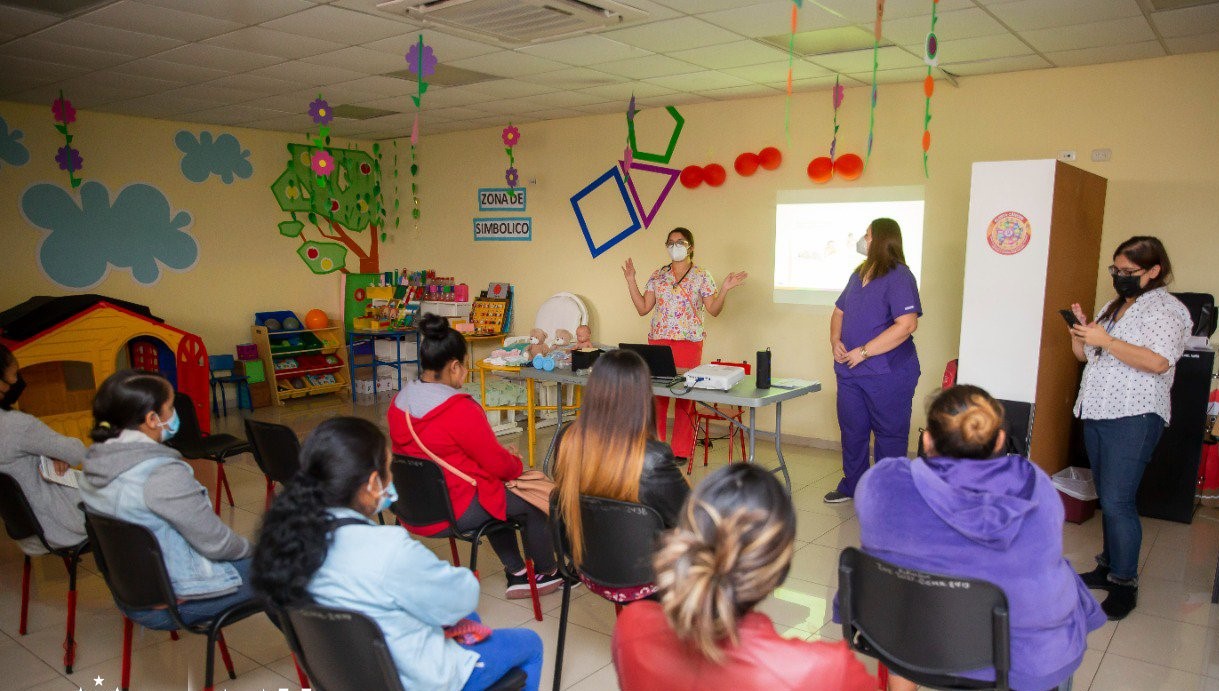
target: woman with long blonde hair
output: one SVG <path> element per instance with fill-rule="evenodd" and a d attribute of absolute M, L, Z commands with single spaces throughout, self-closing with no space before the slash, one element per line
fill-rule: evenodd
<path fill-rule="evenodd" d="M 632 351 L 612 350 L 597 359 L 585 390 L 580 415 L 571 425 L 560 432 L 555 477 L 559 492 L 559 507 L 566 525 L 573 558 L 578 568 L 583 559 L 585 547 L 579 507 L 580 494 L 644 504 L 656 510 L 662 518 L 666 529 L 673 526 L 689 488 L 668 445 L 655 439 L 654 411 L 649 370 L 641 357 Z M 639 589 L 606 589 L 586 581 L 592 591 L 616 602 L 628 602 L 653 594 L 654 585 Z"/>

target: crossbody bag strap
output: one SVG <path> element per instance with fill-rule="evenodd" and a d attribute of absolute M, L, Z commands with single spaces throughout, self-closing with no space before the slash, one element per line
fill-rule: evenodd
<path fill-rule="evenodd" d="M 366 519 L 361 519 L 350 517 L 334 519 L 329 526 L 331 531 L 337 530 L 338 528 L 350 525 L 358 525 L 371 526 L 372 524 Z"/>
<path fill-rule="evenodd" d="M 426 446 L 422 442 L 414 429 L 409 409 L 404 411 L 408 429 L 415 443 L 431 460 L 458 477 L 476 487 L 478 482 L 467 474 L 449 464 L 434 453 Z"/>

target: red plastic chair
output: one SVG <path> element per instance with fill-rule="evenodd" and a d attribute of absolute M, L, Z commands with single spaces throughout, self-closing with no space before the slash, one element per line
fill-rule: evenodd
<path fill-rule="evenodd" d="M 704 448 L 704 468 L 708 465 L 709 450 L 712 444 L 712 438 L 710 434 L 710 422 L 724 419 L 719 415 L 709 412 L 702 412 L 696 407 L 693 414 L 693 426 L 697 432 L 701 428 L 703 437 L 701 442 Z M 732 463 L 734 438 L 739 438 L 742 460 L 746 460 L 745 437 L 744 430 L 736 425 L 728 423 L 728 460 Z M 743 422 L 743 407 L 714 404 L 712 408 L 726 416 L 738 422 Z M 747 362 L 727 362 L 715 359 L 711 364 L 741 367 L 748 376 L 751 372 L 751 365 Z M 694 459 L 692 454 L 688 462 L 687 475 L 692 474 Z"/>

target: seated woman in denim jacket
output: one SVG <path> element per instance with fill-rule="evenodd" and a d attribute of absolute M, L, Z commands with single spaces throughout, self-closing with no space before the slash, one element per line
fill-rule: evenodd
<path fill-rule="evenodd" d="M 170 579 L 179 601 L 178 611 L 187 625 L 209 620 L 225 609 L 254 596 L 248 579 L 251 549 L 249 542 L 223 523 L 213 511 L 205 489 L 196 480 L 192 470 L 177 451 L 162 444 L 178 431 L 178 418 L 173 406 L 174 391 L 166 379 L 156 374 L 125 369 L 104 380 L 92 404 L 95 423 L 91 436 L 95 443 L 85 454 L 79 492 L 87 507 L 93 512 L 143 525 L 152 531 L 160 546 Z M 148 628 L 165 630 L 176 628 L 165 609 L 125 611 L 127 618 Z"/>
<path fill-rule="evenodd" d="M 281 606 L 309 603 L 358 611 L 372 618 L 380 626 L 404 688 L 449 691 L 486 689 L 513 668 L 522 668 L 528 677 L 526 689 L 537 691 L 544 656 L 541 639 L 532 630 L 499 628 L 478 643 L 466 645 L 446 636 L 445 629 L 465 618 L 478 619 L 472 613 L 479 599 L 479 582 L 469 569 L 448 564 L 398 526 L 378 526 L 370 519 L 397 499 L 390 467 L 390 451 L 385 435 L 371 421 L 341 416 L 320 424 L 303 445 L 300 472 L 265 515 L 254 560 L 254 587 Z"/>

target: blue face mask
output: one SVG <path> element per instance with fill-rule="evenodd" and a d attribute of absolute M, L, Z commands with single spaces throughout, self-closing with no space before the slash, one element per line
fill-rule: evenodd
<path fill-rule="evenodd" d="M 168 421 L 162 422 L 160 426 L 162 430 L 161 441 L 163 443 L 174 437 L 180 429 L 180 419 L 175 409 Z"/>
<path fill-rule="evenodd" d="M 380 513 L 388 509 L 394 503 L 398 501 L 399 497 L 395 486 L 391 483 L 383 486 L 382 494 L 375 513 Z"/>

